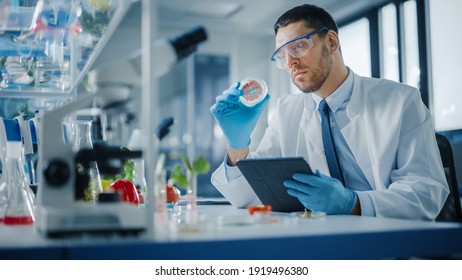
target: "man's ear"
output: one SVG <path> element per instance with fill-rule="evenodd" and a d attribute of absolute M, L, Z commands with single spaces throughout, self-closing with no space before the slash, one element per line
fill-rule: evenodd
<path fill-rule="evenodd" d="M 339 43 L 339 38 L 337 33 L 331 30 L 330 29 L 326 35 L 327 43 L 328 43 L 328 47 L 331 52 L 332 53 L 339 49 L 340 44 Z"/>

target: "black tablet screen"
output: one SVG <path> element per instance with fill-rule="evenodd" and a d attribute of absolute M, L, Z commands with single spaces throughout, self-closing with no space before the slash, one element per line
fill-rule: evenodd
<path fill-rule="evenodd" d="M 302 157 L 292 157 L 290 158 L 271 158 L 243 159 L 238 161 L 237 165 L 244 176 L 252 188 L 263 204 L 268 204 L 272 206 L 273 211 L 282 212 L 291 212 L 304 210 L 304 207 L 298 199 L 287 194 L 287 188 L 283 186 L 283 181 L 286 179 L 291 179 L 294 173 L 302 173 L 313 174 L 309 165 Z"/>

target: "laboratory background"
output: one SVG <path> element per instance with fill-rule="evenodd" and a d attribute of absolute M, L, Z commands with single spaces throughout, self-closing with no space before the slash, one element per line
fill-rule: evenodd
<path fill-rule="evenodd" d="M 92 213 L 63 215 L 54 214 L 50 208 L 65 209 L 79 195 L 88 200 L 88 192 L 68 194 L 55 186 L 64 183 L 73 189 L 73 180 L 80 180 L 80 174 L 68 170 L 76 164 L 90 170 L 90 178 L 81 179 L 105 181 L 104 171 L 114 168 L 113 164 L 139 170 L 133 179 L 140 186 L 138 200 L 158 201 L 157 193 L 149 193 L 149 188 L 170 175 L 178 164 L 182 164 L 185 155 L 192 160 L 202 156 L 211 166 L 196 176 L 195 196 L 211 203 L 224 199 L 210 182 L 211 174 L 224 160 L 227 141 L 209 110 L 219 95 L 233 83 L 251 76 L 265 81 L 271 98 L 252 136 L 251 149 L 258 145 L 276 105 L 277 98 L 289 94 L 300 94 L 285 72 L 275 68 L 270 59 L 275 46 L 273 24 L 282 13 L 295 6 L 309 2 L 322 7 L 332 14 L 338 24 L 342 53 L 346 65 L 359 75 L 384 78 L 408 84 L 419 89 L 424 103 L 430 110 L 436 131 L 444 135 L 451 143 L 459 194 L 462 190 L 462 102 L 458 82 L 462 74 L 459 30 L 462 25 L 462 0 L 318 0 L 312 1 L 254 0 L 193 0 L 150 1 L 146 0 L 0 0 L 0 115 L 5 121 L 0 127 L 1 140 L 10 151 L 17 146 L 5 144 L 15 141 L 22 144 L 24 167 L 19 173 L 24 174 L 34 194 L 26 193 L 19 204 L 19 212 L 26 203 L 42 203 L 46 219 L 22 236 L 32 239 L 21 246 L 18 242 L 0 242 L 0 255 L 3 259 L 13 255 L 23 259 L 22 249 L 33 257 L 41 258 L 35 249 L 39 248 L 50 253 L 48 258 L 61 258 L 63 242 L 41 237 L 55 229 L 68 230 L 59 224 L 58 218 L 76 220 Z M 208 228 L 203 235 L 193 235 L 188 229 L 186 237 L 181 237 L 181 229 L 176 229 L 177 239 L 194 249 L 210 247 L 199 243 L 209 238 L 223 244 L 225 249 L 233 250 L 227 239 L 246 241 L 234 227 L 225 237 Z M 319 258 L 400 258 L 382 248 L 374 254 L 344 255 L 333 252 L 323 252 Z M 442 226 L 447 233 L 426 229 L 437 238 L 451 237 L 460 256 L 460 226 Z M 146 220 L 130 219 L 133 209 L 116 209 L 120 218 L 138 230 Z M 76 243 L 65 256 L 87 258 L 86 250 L 92 250 L 92 245 Z M 275 217 L 285 226 L 272 232 L 263 242 L 272 243 L 293 220 Z M 8 132 L 14 122 L 20 136 L 26 129 L 32 136 L 28 140 Z M 14 229 L 0 224 L 0 236 L 14 236 Z M 134 257 L 138 240 L 134 248 L 115 258 Z M 43 191 L 40 202 L 32 202 L 27 198 Z M 401 252 L 406 257 L 427 252 L 410 250 Z M 79 153 L 83 148 L 99 148 L 96 153 Z M 20 157 L 12 152 L 2 152 L 2 157 Z M 182 199 L 187 197 L 188 189 L 179 188 Z M 429 248 L 439 254 L 458 252 Z M 211 249 L 204 249 L 205 258 L 214 256 Z M 150 228 L 156 237 L 165 238 L 155 228 Z M 400 239 L 399 228 L 390 237 Z M 106 255 L 100 249 L 101 258 L 110 256 L 111 248 Z M 77 224 L 70 232 L 78 233 L 80 229 Z M 2 181 L 6 166 L 2 160 Z M 251 233 L 246 238 L 259 238 Z M 305 258 L 301 253 L 292 258 Z M 169 244 L 177 249 L 175 240 Z M 262 257 L 256 253 L 248 258 Z M 97 243 L 101 248 L 110 245 Z M 127 167 L 127 160 L 135 165 Z M 228 256 L 242 257 L 242 253 Z M 100 185 L 95 189 L 108 187 Z"/>
<path fill-rule="evenodd" d="M 184 1 L 159 1 L 159 35 L 171 36 L 198 25 L 204 25 L 209 33 L 208 41 L 199 47 L 194 56 L 178 64 L 166 75 L 160 78 L 159 85 L 160 102 L 159 111 L 160 118 L 174 116 L 177 121 L 172 127 L 172 131 L 161 143 L 161 149 L 167 151 L 189 150 L 193 153 L 206 156 L 212 164 L 211 173 L 223 160 L 223 149 L 227 142 L 208 110 L 218 96 L 233 83 L 249 76 L 263 79 L 267 82 L 271 96 L 267 118 L 262 118 L 254 134 L 252 144 L 256 146 L 263 133 L 278 96 L 298 93 L 298 89 L 292 84 L 286 74 L 273 67 L 269 58 L 274 48 L 274 34 L 272 27 L 281 12 L 307 1 L 238 1 L 227 3 L 219 1 L 196 1 L 190 5 L 184 5 Z M 461 24 L 456 12 L 461 3 L 453 0 L 433 1 L 326 1 L 312 2 L 327 9 L 337 19 L 345 64 L 360 75 L 385 78 L 415 86 L 421 91 L 423 100 L 432 112 L 436 131 L 444 133 L 451 141 L 456 162 L 458 182 L 462 182 L 462 149 L 461 138 L 462 101 L 457 89 L 457 79 L 462 75 L 456 62 L 462 60 L 457 49 L 457 36 L 448 36 L 440 30 Z M 139 11 L 130 10 L 125 21 L 119 27 L 120 34 L 115 34 L 102 56 L 115 57 L 128 51 L 119 48 L 128 47 L 127 37 L 131 37 L 130 44 L 139 41 Z M 200 194 L 206 196 L 220 195 L 209 182 L 210 174 L 200 176 L 201 185 Z"/>

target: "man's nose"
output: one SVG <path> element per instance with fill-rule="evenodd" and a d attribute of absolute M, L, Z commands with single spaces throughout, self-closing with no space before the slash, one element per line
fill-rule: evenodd
<path fill-rule="evenodd" d="M 286 53 L 285 58 L 286 67 L 289 68 L 291 68 L 296 65 L 299 64 L 299 58 L 296 58 L 291 55 L 288 53 Z"/>

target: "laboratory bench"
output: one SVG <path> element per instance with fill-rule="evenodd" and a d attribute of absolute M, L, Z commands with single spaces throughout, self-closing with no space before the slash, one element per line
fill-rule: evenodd
<path fill-rule="evenodd" d="M 0 225 L 0 259 L 120 259 L 181 260 L 194 259 L 242 259 L 316 259 L 327 260 L 334 259 L 343 260 L 422 258 L 458 258 L 462 256 L 462 223 L 433 222 L 343 215 L 328 216 L 319 218 L 304 219 L 288 214 L 273 213 L 270 217 L 256 219 L 248 214 L 246 209 L 237 209 L 230 205 L 198 205 L 199 227 L 167 227 L 150 236 L 143 235 L 139 237 L 101 236 L 85 236 L 60 239 L 52 239 L 43 237 L 34 226 L 20 226 L 16 227 Z"/>

